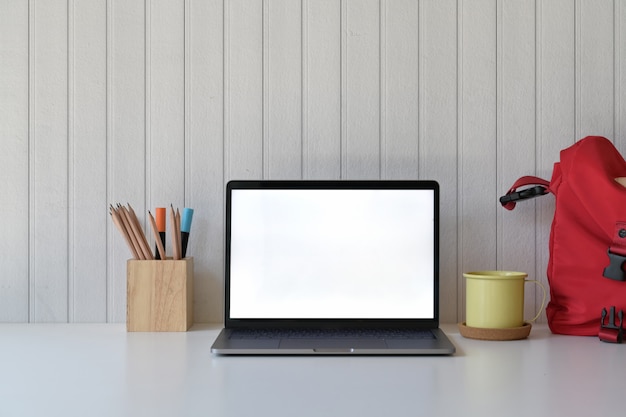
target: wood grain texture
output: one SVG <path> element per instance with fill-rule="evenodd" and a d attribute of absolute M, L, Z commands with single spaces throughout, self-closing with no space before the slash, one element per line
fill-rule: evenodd
<path fill-rule="evenodd" d="M 154 261 L 128 260 L 127 265 L 127 332 L 175 332 L 186 331 L 193 323 L 193 281 L 194 275 L 193 258 L 189 257 L 182 260 L 164 260 Z"/>

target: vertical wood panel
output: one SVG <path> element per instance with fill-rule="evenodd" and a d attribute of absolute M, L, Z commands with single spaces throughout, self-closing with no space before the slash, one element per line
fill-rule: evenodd
<path fill-rule="evenodd" d="M 604 0 L 591 2 L 578 0 L 577 5 L 579 18 L 577 28 L 577 71 L 576 75 L 577 83 L 577 126 L 576 135 L 577 139 L 590 135 L 599 135 L 614 139 L 614 63 L 614 0 Z"/>
<path fill-rule="evenodd" d="M 9 322 L 28 322 L 29 316 L 29 152 L 29 2 L 13 0 L 0 3 L 0 41 L 0 114 L 3 121 L 0 125 L 0 142 L 4 145 L 0 155 L 0 195 L 2 199 L 2 220 L 0 224 L 0 301 L 0 321 Z"/>
<path fill-rule="evenodd" d="M 498 3 L 498 117 L 498 196 L 504 194 L 519 176 L 535 174 L 535 133 L 536 129 L 535 118 L 536 103 L 535 92 L 535 0 L 507 0 Z M 498 253 L 497 268 L 505 270 L 515 270 L 529 272 L 529 279 L 535 279 L 535 240 L 536 232 L 535 201 L 530 201 L 517 205 L 515 211 L 509 211 L 499 208 L 497 212 L 498 220 Z M 540 291 L 536 294 L 536 286 L 529 285 L 526 289 L 526 317 L 532 317 L 536 308 L 536 298 L 541 296 Z"/>
<path fill-rule="evenodd" d="M 0 194 L 4 195 L 0 272 L 0 321 L 125 321 L 126 261 L 131 254 L 106 213 L 106 203 L 130 202 L 142 218 L 149 207 L 172 203 L 196 208 L 190 250 L 196 261 L 196 320 L 221 320 L 223 281 L 223 190 L 225 181 L 234 178 L 433 178 L 441 182 L 441 321 L 452 322 L 464 316 L 463 270 L 490 267 L 526 270 L 545 281 L 550 226 L 555 208 L 553 196 L 519 205 L 513 213 L 501 210 L 496 199 L 517 177 L 534 173 L 548 179 L 561 150 L 588 133 L 610 136 L 621 150 L 625 149 L 626 118 L 622 104 L 626 89 L 626 8 L 621 1 L 547 0 L 227 0 L 81 0 L 23 1 L 7 0 L 0 4 L 0 109 L 4 117 L 0 132 L 5 152 L 0 155 Z M 526 313 L 539 301 L 530 288 Z"/>
<path fill-rule="evenodd" d="M 223 56 L 223 0 L 200 1 L 186 0 L 186 77 L 186 131 L 187 143 L 185 204 L 195 209 L 188 249 L 188 254 L 194 257 L 194 320 L 201 322 L 218 322 L 223 320 L 223 220 L 224 216 L 223 157 L 223 72 L 222 61 L 214 58 Z"/>
<path fill-rule="evenodd" d="M 418 2 L 410 0 L 388 1 L 383 2 L 384 18 L 384 41 L 382 49 L 385 53 L 380 59 L 384 73 L 380 76 L 384 84 L 381 116 L 382 148 L 382 178 L 391 179 L 410 179 L 419 177 L 419 154 L 418 67 Z"/>
<path fill-rule="evenodd" d="M 461 210 L 460 229 L 462 266 L 463 270 L 488 269 L 496 267 L 496 171 L 496 0 L 482 0 L 480 1 L 464 2 L 461 11 L 462 27 L 459 34 L 462 39 L 459 67 L 462 86 L 460 92 L 460 159 L 459 176 Z"/>
<path fill-rule="evenodd" d="M 539 176 L 547 179 L 551 177 L 554 162 L 558 160 L 560 151 L 574 143 L 576 126 L 575 109 L 575 10 L 573 2 L 564 0 L 558 1 L 544 1 L 538 3 L 537 30 L 537 74 L 537 160 Z M 549 197 L 540 199 L 536 202 L 538 210 L 538 222 L 536 251 L 537 255 L 536 275 L 546 285 L 548 284 L 546 274 L 549 257 L 548 246 L 551 222 L 554 214 L 554 199 Z"/>
<path fill-rule="evenodd" d="M 34 6 L 33 77 L 34 101 L 31 108 L 34 126 L 31 135 L 31 163 L 33 167 L 30 199 L 32 204 L 31 231 L 32 258 L 31 273 L 31 319 L 40 322 L 68 321 L 68 259 L 68 162 L 67 123 L 68 119 L 67 104 L 68 87 L 67 48 L 68 43 L 67 2 L 59 0 L 47 2 L 34 2 Z"/>
<path fill-rule="evenodd" d="M 345 49 L 341 52 L 345 55 L 344 70 L 345 94 L 343 100 L 345 131 L 343 135 L 343 164 L 342 169 L 344 178 L 359 179 L 380 179 L 380 23 L 379 0 L 345 0 L 344 17 L 345 26 L 343 35 L 345 39 Z"/>
<path fill-rule="evenodd" d="M 233 0 L 226 3 L 225 52 L 225 91 L 227 95 L 225 99 L 225 121 L 226 125 L 225 140 L 226 180 L 235 179 L 262 179 L 263 170 L 263 2 L 259 0 L 250 1 L 242 0 Z"/>
<path fill-rule="evenodd" d="M 463 298 L 459 292 L 460 273 L 457 260 L 458 230 L 457 224 L 459 216 L 457 209 L 458 200 L 457 137 L 457 0 L 441 0 L 436 2 L 421 1 L 419 12 L 419 122 L 419 161 L 420 177 L 436 179 L 440 184 L 441 197 L 440 254 L 440 318 L 442 322 L 455 322 L 461 317 L 457 316 L 457 307 Z"/>
<path fill-rule="evenodd" d="M 143 0 L 117 0 L 110 3 L 110 19 L 109 76 L 108 80 L 109 100 L 108 183 L 109 187 L 108 198 L 110 203 L 130 203 L 138 214 L 145 213 L 146 176 L 145 115 L 145 12 Z M 126 318 L 126 260 L 132 256 L 123 239 L 109 220 L 109 235 L 111 236 L 109 250 L 108 306 L 108 320 L 115 322 L 124 322 Z"/>
<path fill-rule="evenodd" d="M 106 177 L 106 148 L 107 144 L 106 105 L 106 1 L 102 0 L 70 1 L 70 24 L 69 43 L 70 47 L 69 74 L 69 108 L 70 188 L 69 192 L 70 230 L 69 258 L 70 262 L 69 281 L 69 295 L 70 321 L 87 322 L 106 322 L 107 267 L 106 262 L 107 257 L 106 236 L 107 222 Z"/>
<path fill-rule="evenodd" d="M 558 160 L 560 150 L 574 143 L 576 136 L 575 104 L 576 100 L 575 63 L 575 8 L 573 2 L 565 0 L 544 1 L 540 5 L 540 16 L 538 40 L 539 54 L 538 69 L 539 77 L 538 81 L 540 105 L 538 109 L 539 124 L 538 128 L 539 154 L 542 176 L 549 176 L 552 171 L 552 164 Z"/>
<path fill-rule="evenodd" d="M 310 179 L 340 179 L 341 171 L 341 18 L 341 2 L 334 0 L 304 0 L 305 7 L 303 19 L 304 50 L 303 79 L 304 84 L 303 109 L 303 161 L 304 177 Z"/>
<path fill-rule="evenodd" d="M 150 77 L 146 80 L 148 117 L 146 121 L 147 125 L 148 185 L 147 207 L 152 210 L 156 207 L 168 207 L 172 204 L 182 209 L 184 203 L 185 161 L 184 99 L 185 67 L 184 55 L 185 51 L 184 28 L 184 0 L 149 0 L 148 35 L 146 50 L 148 54 L 146 70 Z M 170 239 L 167 240 L 166 249 L 171 255 L 172 251 Z M 145 217 L 145 213 L 137 213 L 141 217 Z"/>
<path fill-rule="evenodd" d="M 266 98 L 265 119 L 267 136 L 264 142 L 264 177 L 270 179 L 302 179 L 302 125 L 301 121 L 302 107 L 302 14 L 301 3 L 290 0 L 272 0 L 267 2 L 266 31 L 267 37 L 265 45 L 266 57 L 264 76 L 267 89 L 264 93 Z"/>

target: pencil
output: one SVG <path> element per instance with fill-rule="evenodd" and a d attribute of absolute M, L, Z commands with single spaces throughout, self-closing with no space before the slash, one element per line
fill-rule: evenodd
<path fill-rule="evenodd" d="M 128 213 L 124 209 L 118 202 L 116 211 L 124 226 L 124 228 L 128 234 L 136 251 L 138 255 L 138 259 L 145 260 L 146 258 L 142 250 L 138 240 L 136 234 L 132 228 Z"/>
<path fill-rule="evenodd" d="M 181 217 L 178 207 L 176 210 L 176 233 L 177 245 L 179 253 L 179 258 L 182 259 L 182 249 L 181 228 Z"/>
<path fill-rule="evenodd" d="M 149 249 L 148 250 L 144 247 L 143 240 L 141 236 L 143 232 L 141 231 L 136 222 L 132 218 L 130 213 L 126 207 L 119 205 L 119 209 L 124 216 L 128 225 L 129 230 L 133 230 L 131 236 L 135 235 L 134 236 L 137 243 L 138 252 L 141 253 L 141 259 L 145 260 L 149 260 L 153 257 Z"/>
<path fill-rule="evenodd" d="M 158 256 L 159 254 L 160 259 L 165 260 L 166 256 L 165 249 L 161 240 L 161 237 L 155 220 L 150 211 L 148 211 L 149 218 L 153 232 L 158 251 Z"/>
<path fill-rule="evenodd" d="M 129 203 L 128 205 L 128 212 L 135 230 L 137 234 L 138 240 L 146 259 L 149 260 L 153 260 L 154 258 L 145 235 L 136 215 Z"/>
<path fill-rule="evenodd" d="M 140 259 L 138 254 L 132 241 L 119 216 L 119 214 L 111 204 L 110 206 L 110 214 L 115 225 L 124 238 L 133 255 L 134 259 Z"/>
<path fill-rule="evenodd" d="M 172 243 L 174 255 L 173 258 L 175 260 L 181 260 L 180 251 L 179 240 L 177 230 L 178 230 L 177 223 L 176 215 L 172 204 L 171 207 L 171 215 L 170 215 L 173 234 L 172 232 Z"/>

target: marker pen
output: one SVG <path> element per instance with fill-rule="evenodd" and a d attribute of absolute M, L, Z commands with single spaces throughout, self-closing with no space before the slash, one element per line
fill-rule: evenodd
<path fill-rule="evenodd" d="M 190 231 L 193 215 L 194 210 L 190 208 L 184 208 L 183 210 L 181 224 L 182 255 L 182 258 L 185 258 Z"/>
<path fill-rule="evenodd" d="M 156 224 L 157 228 L 163 247 L 165 247 L 166 243 L 166 207 L 156 207 Z M 155 253 L 155 259 L 161 259 L 158 250 L 158 246 L 156 246 Z"/>

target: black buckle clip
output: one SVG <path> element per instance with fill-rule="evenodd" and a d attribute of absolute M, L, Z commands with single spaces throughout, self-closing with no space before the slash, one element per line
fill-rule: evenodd
<path fill-rule="evenodd" d="M 615 322 L 615 306 L 610 306 L 610 312 L 607 313 L 606 308 L 603 308 L 602 313 L 600 329 L 598 336 L 601 341 L 612 343 L 622 343 L 623 337 L 623 311 L 619 310 L 617 314 L 619 321 L 619 326 Z M 608 323 L 604 322 L 608 314 Z"/>
<path fill-rule="evenodd" d="M 610 249 L 607 251 L 608 255 L 610 264 L 605 268 L 603 272 L 603 276 L 610 279 L 618 281 L 626 281 L 626 277 L 624 273 L 623 266 L 626 261 L 626 257 L 612 252 L 611 253 Z"/>
<path fill-rule="evenodd" d="M 536 186 L 515 192 L 512 192 L 503 196 L 498 199 L 503 206 L 510 202 L 513 202 L 528 199 L 547 194 L 548 192 L 546 187 L 542 186 Z"/>

